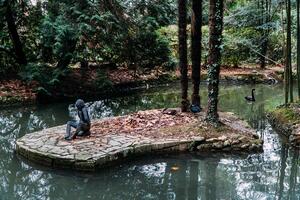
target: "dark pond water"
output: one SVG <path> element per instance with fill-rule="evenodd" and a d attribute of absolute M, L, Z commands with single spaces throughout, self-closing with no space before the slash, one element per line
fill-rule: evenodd
<path fill-rule="evenodd" d="M 238 156 L 218 154 L 175 154 L 152 157 L 147 157 L 111 168 L 102 170 L 93 174 L 87 174 L 49 169 L 27 163 L 14 154 L 15 140 L 27 133 L 45 128 L 63 124 L 75 115 L 69 103 L 22 108 L 0 109 L 0 200 L 27 199 L 62 199 L 66 200 L 85 199 L 123 199 L 127 200 L 142 199 L 164 199 L 169 200 L 200 199 L 208 200 L 219 199 L 300 199 L 300 179 L 298 162 L 299 158 L 299 152 L 288 147 L 285 142 L 274 133 L 267 122 L 264 113 L 283 102 L 283 89 L 281 85 L 270 86 L 264 85 L 256 85 L 257 102 L 250 104 L 244 101 L 244 97 L 250 93 L 252 86 L 221 86 L 220 91 L 220 110 L 234 112 L 248 121 L 265 140 L 264 147 L 264 153 L 251 155 Z M 93 118 L 101 118 L 111 116 L 122 115 L 139 110 L 168 107 L 176 107 L 180 101 L 179 88 L 178 84 L 154 89 L 137 94 L 114 99 L 100 100 L 90 105 L 91 114 Z M 201 95 L 206 97 L 206 89 L 202 90 Z M 201 102 L 207 102 L 205 97 Z M 174 171 L 174 166 L 179 169 Z"/>

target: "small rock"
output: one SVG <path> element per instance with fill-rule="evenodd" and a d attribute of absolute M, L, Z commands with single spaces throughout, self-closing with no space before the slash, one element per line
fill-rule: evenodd
<path fill-rule="evenodd" d="M 213 143 L 212 146 L 213 148 L 220 149 L 223 147 L 223 143 L 221 142 L 216 142 L 218 143 Z"/>
<path fill-rule="evenodd" d="M 247 144 L 245 144 L 240 147 L 243 149 L 245 149 L 249 147 L 251 145 Z"/>
<path fill-rule="evenodd" d="M 243 140 L 248 139 L 244 136 L 242 136 L 238 139 L 241 141 L 245 141 Z"/>
<path fill-rule="evenodd" d="M 228 138 L 226 136 L 222 136 L 217 138 L 219 139 L 218 140 L 220 141 L 224 141 Z"/>
<path fill-rule="evenodd" d="M 197 149 L 200 150 L 210 150 L 212 146 L 211 144 L 202 144 L 198 146 Z"/>
<path fill-rule="evenodd" d="M 194 139 L 193 137 L 194 141 L 199 142 L 201 142 L 205 140 L 205 138 L 203 137 L 194 137 Z"/>
<path fill-rule="evenodd" d="M 237 80 L 239 81 L 243 81 L 245 78 L 242 76 L 237 76 Z"/>
<path fill-rule="evenodd" d="M 235 140 L 230 144 L 234 145 L 238 144 L 242 141 L 236 140 Z"/>
<path fill-rule="evenodd" d="M 231 141 L 230 140 L 226 140 L 224 143 L 224 147 L 230 146 L 231 145 Z"/>
<path fill-rule="evenodd" d="M 211 143 L 216 142 L 220 140 L 217 138 L 212 138 L 205 140 L 208 142 L 213 142 Z"/>

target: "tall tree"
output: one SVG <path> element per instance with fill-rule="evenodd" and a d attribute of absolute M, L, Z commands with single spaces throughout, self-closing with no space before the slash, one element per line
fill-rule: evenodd
<path fill-rule="evenodd" d="M 291 48 L 291 2 L 292 1 L 288 0 L 286 2 L 287 21 L 287 34 L 286 57 L 286 61 L 287 75 L 289 86 L 290 103 L 291 102 L 293 102 L 293 79 L 292 75 L 291 50 L 292 46 Z"/>
<path fill-rule="evenodd" d="M 270 0 L 259 0 L 258 3 L 258 8 L 261 12 L 261 16 L 259 18 L 259 27 L 261 27 L 261 34 L 262 34 L 260 43 L 261 43 L 260 57 L 259 58 L 260 62 L 260 66 L 261 68 L 265 68 L 266 64 L 266 56 L 268 48 L 269 39 L 270 31 L 270 27 L 269 23 L 271 22 L 271 15 L 272 1 Z"/>
<path fill-rule="evenodd" d="M 21 65 L 26 65 L 27 63 L 26 55 L 25 54 L 23 50 L 23 45 L 20 39 L 19 35 L 17 31 L 17 27 L 15 22 L 13 10 L 12 9 L 9 0 L 5 0 L 7 1 L 4 1 L 4 7 L 6 8 L 5 17 L 7 23 L 8 31 L 9 29 L 9 34 L 13 44 L 17 63 Z"/>
<path fill-rule="evenodd" d="M 224 6 L 223 4 L 223 0 L 210 0 L 209 3 L 209 47 L 208 70 L 208 107 L 207 114 L 206 118 L 208 122 L 215 126 L 219 124 L 219 118 L 217 110 L 218 110 L 218 101 L 219 83 L 219 79 L 221 60 L 221 47 L 222 41 L 223 19 L 223 10 Z"/>
<path fill-rule="evenodd" d="M 182 95 L 181 110 L 183 112 L 187 112 L 189 107 L 188 94 L 188 71 L 187 64 L 188 66 L 187 59 L 187 34 L 186 30 L 187 24 L 186 17 L 187 19 L 187 11 L 186 4 L 187 4 L 186 0 L 178 0 L 178 9 L 179 15 L 178 24 L 179 30 L 178 34 L 179 40 L 179 63 L 181 75 L 181 90 Z"/>
<path fill-rule="evenodd" d="M 298 97 L 300 100 L 300 12 L 299 14 L 300 10 L 300 0 L 298 0 L 296 1 L 297 7 L 296 5 L 297 9 L 297 79 L 298 93 Z"/>
<path fill-rule="evenodd" d="M 192 100 L 192 104 L 200 106 L 201 105 L 199 92 L 200 84 L 201 63 L 201 50 L 202 30 L 201 32 L 202 24 L 202 0 L 193 0 L 192 3 L 192 10 L 191 31 L 191 36 L 192 46 L 191 50 L 192 66 L 192 73 L 193 89 Z"/>
<path fill-rule="evenodd" d="M 286 44 L 286 40 L 283 40 L 283 58 L 285 58 L 284 76 L 284 85 L 285 101 L 285 106 L 287 106 L 289 97 L 289 89 L 288 73 L 288 69 L 286 63 L 286 50 L 287 46 Z M 283 22 L 284 20 L 284 9 L 286 8 L 286 4 L 285 0 L 281 2 L 280 1 L 281 9 L 281 21 Z M 282 32 L 284 38 L 285 36 L 285 27 L 284 23 L 282 23 Z"/>

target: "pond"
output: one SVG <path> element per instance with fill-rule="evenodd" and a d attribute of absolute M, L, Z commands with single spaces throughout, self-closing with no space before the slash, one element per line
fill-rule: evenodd
<path fill-rule="evenodd" d="M 66 103 L 17 108 L 1 108 L 0 113 L 0 200 L 25 199 L 62 199 L 66 200 L 85 199 L 126 199 L 130 200 L 137 199 L 165 199 L 169 200 L 196 199 L 300 199 L 300 179 L 298 162 L 299 158 L 299 152 L 288 147 L 284 139 L 279 137 L 271 128 L 265 117 L 265 112 L 283 103 L 283 85 L 258 85 L 254 86 L 248 85 L 223 85 L 220 89 L 220 110 L 233 112 L 248 121 L 250 125 L 256 129 L 258 134 L 265 139 L 264 153 L 258 154 L 234 156 L 230 155 L 213 153 L 173 154 L 157 156 L 146 156 L 118 166 L 107 168 L 95 173 L 83 173 L 50 169 L 28 163 L 18 157 L 14 152 L 16 139 L 27 133 L 54 126 L 63 124 L 75 115 L 73 108 Z M 112 116 L 122 115 L 136 111 L 154 108 L 176 107 L 180 101 L 180 88 L 178 84 L 173 84 L 165 87 L 161 87 L 113 99 L 105 99 L 90 103 L 90 110 L 92 118 L 97 119 Z M 256 95 L 257 101 L 253 103 L 248 103 L 244 100 L 244 96 L 249 95 L 253 86 L 256 88 Z M 203 85 L 201 89 L 202 101 L 205 106 L 207 91 Z"/>

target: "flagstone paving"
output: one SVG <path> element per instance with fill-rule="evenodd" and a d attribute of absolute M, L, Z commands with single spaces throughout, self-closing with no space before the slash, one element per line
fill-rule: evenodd
<path fill-rule="evenodd" d="M 162 138 L 148 137 L 141 135 L 122 134 L 117 132 L 108 134 L 97 134 L 92 131 L 92 135 L 87 137 L 78 137 L 71 141 L 64 140 L 65 126 L 63 125 L 28 134 L 17 140 L 16 145 L 16 150 L 18 154 L 27 159 L 36 163 L 56 168 L 69 168 L 79 170 L 93 171 L 100 168 L 119 162 L 126 158 L 131 158 L 140 155 L 152 153 L 172 152 L 191 151 L 213 151 L 236 152 L 257 152 L 262 151 L 262 147 L 263 141 L 256 136 L 249 127 L 239 127 L 241 134 L 232 137 L 221 135 L 218 137 L 204 137 L 200 136 L 178 137 L 168 137 Z"/>

